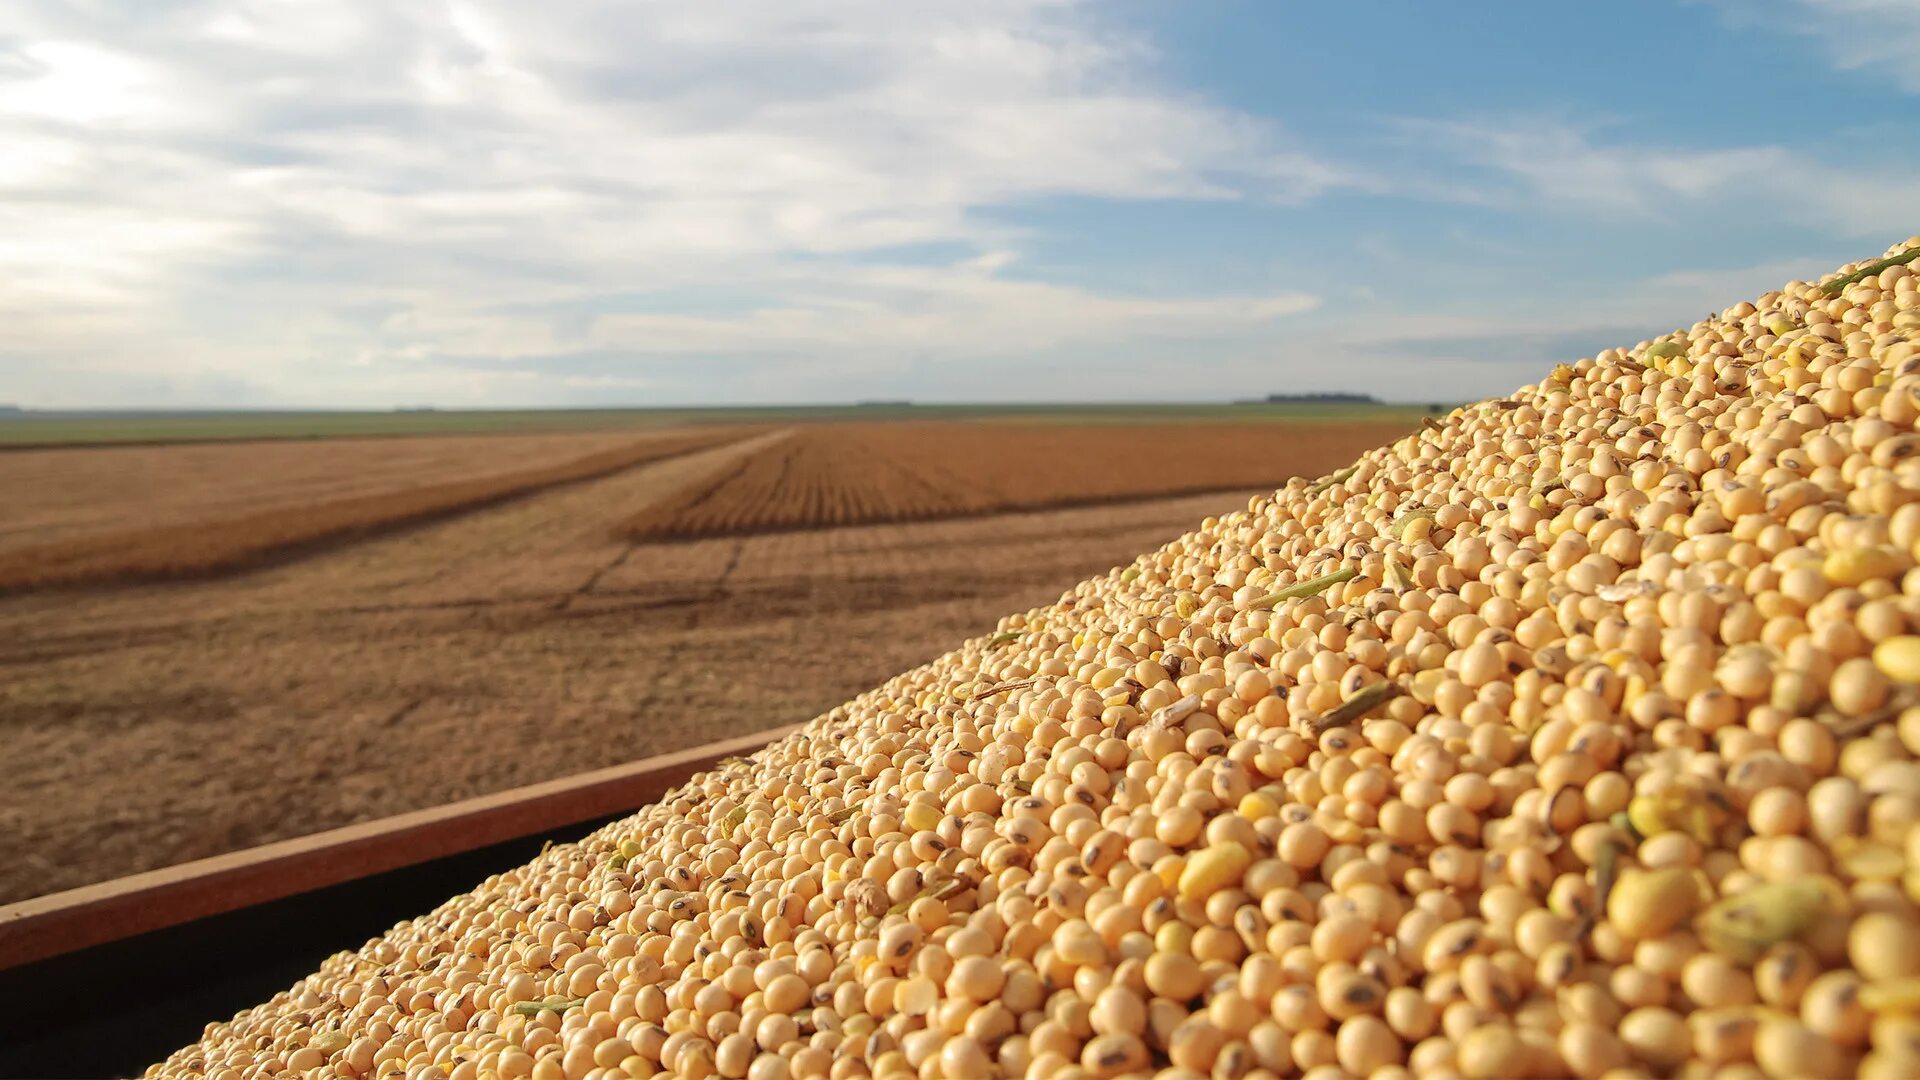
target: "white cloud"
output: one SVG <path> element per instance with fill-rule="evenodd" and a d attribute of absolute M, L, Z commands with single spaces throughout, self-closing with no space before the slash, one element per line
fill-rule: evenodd
<path fill-rule="evenodd" d="M 1783 260 L 1738 267 L 1670 271 L 1605 287 L 1574 279 L 1529 295 L 1502 295 L 1491 304 L 1456 304 L 1445 310 L 1392 309 L 1327 331 L 1331 347 L 1387 355 L 1397 348 L 1417 350 L 1416 355 L 1462 356 L 1489 341 L 1511 346 L 1506 356 L 1479 359 L 1519 360 L 1538 365 L 1575 358 L 1540 344 L 1579 339 L 1600 339 L 1605 347 L 1632 345 L 1641 335 L 1661 333 L 1691 324 L 1705 315 L 1781 287 L 1787 280 L 1817 276 L 1831 267 L 1812 260 Z"/>
<path fill-rule="evenodd" d="M 1911 167 L 1881 168 L 1857 161 L 1836 167 L 1781 146 L 1769 144 L 1703 149 L 1598 141 L 1586 125 L 1518 116 L 1502 121 L 1405 121 L 1400 128 L 1413 141 L 1439 149 L 1458 164 L 1490 171 L 1518 184 L 1521 193 L 1535 205 L 1557 210 L 1682 220 L 1706 208 L 1764 221 L 1768 218 L 1829 230 L 1842 236 L 1878 238 L 1905 234 L 1914 221 L 1913 207 L 1920 206 L 1920 176 Z"/>
<path fill-rule="evenodd" d="M 577 355 L 625 357 L 634 373 L 660 372 L 684 356 L 830 358 L 837 379 L 854 385 L 863 373 L 896 370 L 904 356 L 934 361 L 1029 357 L 1067 346 L 1122 346 L 1160 337 L 1191 341 L 1268 334 L 1285 319 L 1315 310 L 1319 298 L 1303 293 L 1161 299 L 1109 296 L 1079 287 L 1000 277 L 998 260 L 988 257 L 960 265 L 933 268 L 841 266 L 819 271 L 799 270 L 737 284 L 780 298 L 774 302 L 719 315 L 678 312 L 607 312 L 579 320 L 529 320 L 518 310 L 445 313 L 406 311 L 383 319 L 375 334 L 385 352 L 403 356 L 425 344 L 467 360 L 553 362 L 562 369 Z"/>
<path fill-rule="evenodd" d="M 741 319 L 698 318 L 679 315 L 605 315 L 596 319 L 590 339 L 595 346 L 646 354 L 682 348 L 722 350 L 755 348 L 860 349 L 885 353 L 916 349 L 935 356 L 963 351 L 974 356 L 1017 354 L 1077 342 L 1118 343 L 1154 334 L 1190 338 L 1243 334 L 1318 306 L 1318 298 L 1306 294 L 1180 299 L 1117 298 L 1069 286 L 1003 279 L 964 268 L 855 275 L 851 282 L 863 296 L 849 299 L 846 278 L 836 281 L 831 292 L 807 296 L 803 287 L 798 303 L 755 311 Z"/>
<path fill-rule="evenodd" d="M 130 56 L 82 42 L 44 41 L 22 47 L 9 56 L 11 70 L 0 78 L 0 113 L 59 121 L 91 123 L 139 115 L 150 107 L 148 96 L 154 89 L 146 64 Z"/>
<path fill-rule="evenodd" d="M 1134 300 L 1014 279 L 1019 238 L 978 220 L 980 209 L 1054 196 L 1297 201 L 1360 179 L 1295 147 L 1273 123 L 1195 100 L 1155 81 L 1151 53 L 1084 5 L 1047 0 L 987 0 L 962 7 L 876 0 L 703 5 L 511 0 L 211 0 L 167 5 L 25 1 L 0 11 L 0 393 L 27 364 L 47 369 L 228 373 L 300 398 L 375 388 L 383 363 L 410 373 L 436 353 L 514 357 L 569 344 L 538 305 L 591 305 L 601 296 L 742 280 L 775 281 L 792 292 L 741 317 L 608 316 L 574 346 L 647 350 L 831 343 L 874 350 L 947 334 L 948 352 L 1009 347 L 1024 331 L 1046 341 L 1108 340 L 1132 330 L 1262 322 L 1275 300 Z M 909 244 L 994 254 L 890 286 L 922 307 L 920 315 L 891 312 L 872 261 Z M 340 313 L 371 305 L 395 309 L 371 334 Z M 75 383 L 67 398 L 99 398 L 112 379 Z M 346 385 L 326 366 L 351 362 L 363 377 Z M 883 292 L 834 308 L 839 290 Z"/>
<path fill-rule="evenodd" d="M 1920 93 L 1920 5 L 1910 0 L 1707 0 L 1719 9 L 1727 22 L 1737 27 L 1789 32 L 1818 41 L 1834 68 L 1888 77 L 1908 93 Z"/>

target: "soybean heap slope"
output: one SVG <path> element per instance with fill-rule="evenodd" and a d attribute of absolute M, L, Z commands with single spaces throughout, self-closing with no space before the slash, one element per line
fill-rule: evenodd
<path fill-rule="evenodd" d="M 1175 1077 L 1444 1073 L 1474 1077 L 1655 1072 L 1754 1062 L 1769 1077 L 1920 1074 L 1920 842 L 1920 636 L 1913 544 L 1920 539 L 1920 298 L 1904 265 L 1876 265 L 1823 284 L 1796 283 L 1662 339 L 1562 366 L 1509 399 L 1472 405 L 1317 482 L 1296 481 L 834 710 L 794 736 L 695 779 L 659 805 L 480 885 L 223 1024 L 155 1070 L 169 1076 L 309 1069 L 340 1076 L 1113 1076 L 1170 1066 Z"/>

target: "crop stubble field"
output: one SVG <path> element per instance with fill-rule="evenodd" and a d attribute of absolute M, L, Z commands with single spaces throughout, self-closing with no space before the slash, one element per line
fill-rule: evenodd
<path fill-rule="evenodd" d="M 13 504 L 0 533 L 0 592 L 50 586 L 189 576 L 241 567 L 315 543 L 337 540 L 484 505 L 739 439 L 743 429 L 703 428 L 638 437 L 575 436 L 346 441 L 339 443 L 24 451 L 0 455 L 0 485 Z"/>
<path fill-rule="evenodd" d="M 0 729 L 10 742 L 12 797 L 0 806 L 0 900 L 11 900 L 805 719 L 1016 610 L 1035 605 L 1292 475 L 1325 473 L 1412 424 L 1056 426 L 1050 451 L 1041 425 L 951 423 L 934 433 L 876 424 L 399 440 L 0 453 L 0 488 L 8 496 L 0 568 L 35 548 L 138 549 L 140 531 L 217 537 L 215 525 L 305 506 L 415 507 L 395 493 L 467 492 L 402 528 L 373 514 L 322 544 L 296 537 L 299 556 L 207 565 L 214 575 L 165 582 L 117 581 L 115 572 L 0 597 Z M 1165 496 L 1140 464 L 1175 446 L 1218 466 L 1222 491 Z M 1037 510 L 1046 490 L 1131 501 Z M 663 540 L 651 522 L 699 522 L 700 538 Z M 575 475 L 580 461 L 634 460 Z M 734 506 L 724 520 L 698 517 L 703 506 Z M 755 479 L 788 462 L 781 484 Z"/>
<path fill-rule="evenodd" d="M 811 425 L 745 459 L 707 485 L 690 486 L 641 510 L 622 524 L 624 535 L 647 541 L 904 520 L 920 520 L 1272 485 L 1291 475 L 1325 472 L 1404 432 L 1406 426 L 1376 423 L 1213 426 L 1165 424 L 1070 428 L 1042 423 L 867 424 Z"/>

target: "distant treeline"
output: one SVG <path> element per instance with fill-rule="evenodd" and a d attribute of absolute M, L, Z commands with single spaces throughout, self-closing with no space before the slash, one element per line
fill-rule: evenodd
<path fill-rule="evenodd" d="M 1338 392 L 1318 393 L 1284 393 L 1270 394 L 1263 398 L 1238 400 L 1234 404 L 1357 404 L 1374 405 L 1383 404 L 1380 400 L 1369 394 Z"/>

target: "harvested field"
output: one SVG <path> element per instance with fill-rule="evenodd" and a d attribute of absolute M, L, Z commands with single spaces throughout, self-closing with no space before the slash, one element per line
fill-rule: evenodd
<path fill-rule="evenodd" d="M 8 492 L 8 517 L 0 529 L 0 591 L 194 575 L 246 566 L 318 543 L 367 534 L 597 476 L 745 437 L 749 429 L 713 427 L 648 434 L 373 440 L 29 451 L 0 455 L 0 488 Z"/>
<path fill-rule="evenodd" d="M 632 432 L 514 437 L 378 438 L 122 447 L 101 445 L 63 449 L 16 450 L 0 453 L 0 488 L 8 493 L 7 515 L 0 523 L 0 551 L 31 544 L 73 540 L 105 532 L 231 517 L 280 506 L 335 499 L 462 477 L 476 477 L 553 464 L 633 443 Z"/>
<path fill-rule="evenodd" d="M 639 545 L 613 539 L 614 524 L 635 507 L 721 473 L 780 438 L 773 434 L 660 462 L 237 577 L 0 598 L 0 729 L 9 741 L 13 797 L 0 810 L 0 900 L 11 900 L 802 720 L 986 627 L 1004 612 L 1053 600 L 1067 584 L 1161 542 L 1203 515 L 1245 506 L 1247 492 L 957 521 Z"/>
<path fill-rule="evenodd" d="M 1129 426 L 943 422 L 811 425 L 741 462 L 738 468 L 645 508 L 622 524 L 625 536 L 646 541 L 898 521 L 926 520 L 1014 510 L 1278 485 L 1294 475 L 1317 475 L 1347 462 L 1363 451 L 1405 434 L 1409 426 L 1396 423 L 1324 424 L 1177 424 Z"/>

